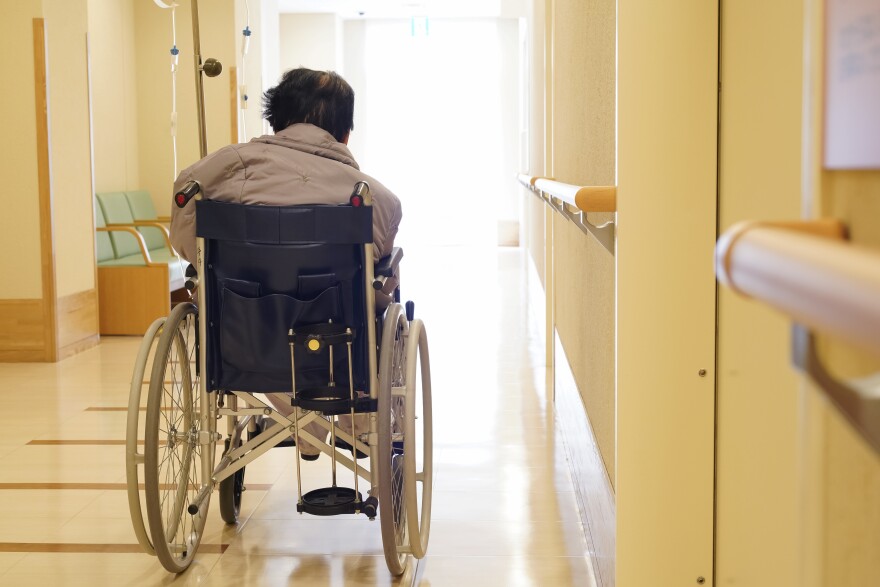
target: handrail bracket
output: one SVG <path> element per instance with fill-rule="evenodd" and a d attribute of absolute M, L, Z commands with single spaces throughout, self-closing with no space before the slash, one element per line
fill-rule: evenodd
<path fill-rule="evenodd" d="M 588 221 L 586 213 L 559 200 L 558 203 L 554 201 L 553 206 L 578 227 L 583 233 L 592 235 L 609 253 L 614 254 L 615 225 L 613 221 L 606 222 L 600 225 L 596 225 Z M 551 197 L 552 201 L 556 199 Z"/>
<path fill-rule="evenodd" d="M 794 364 L 821 388 L 863 438 L 876 452 L 880 453 L 880 394 L 875 391 L 871 394 L 861 391 L 850 383 L 838 380 L 828 372 L 817 352 L 814 334 L 801 324 L 794 324 L 792 328 L 792 351 Z"/>

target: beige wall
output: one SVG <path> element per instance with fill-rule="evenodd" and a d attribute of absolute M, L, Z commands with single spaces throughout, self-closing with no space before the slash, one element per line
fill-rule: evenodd
<path fill-rule="evenodd" d="M 255 137 L 263 134 L 263 125 L 261 103 L 263 81 L 262 80 L 262 61 L 264 54 L 263 40 L 266 32 L 262 27 L 263 5 L 259 2 L 245 2 L 245 0 L 235 0 L 235 27 L 237 38 L 235 47 L 237 58 L 239 84 L 245 85 L 248 97 L 243 117 L 245 124 L 240 127 L 241 134 L 238 140 L 245 142 Z M 243 68 L 241 55 L 243 38 L 241 33 L 247 23 L 246 19 L 249 14 L 249 27 L 253 33 Z"/>
<path fill-rule="evenodd" d="M 170 213 L 170 193 L 175 176 L 171 132 L 172 91 L 170 49 L 172 45 L 171 11 L 159 8 L 155 3 L 130 0 L 89 0 L 89 28 L 92 88 L 95 188 L 97 192 L 145 189 L 150 191 L 159 214 Z M 200 35 L 202 60 L 213 57 L 221 61 L 225 70 L 217 78 L 204 78 L 208 145 L 209 153 L 234 141 L 232 98 L 239 92 L 230 86 L 230 68 L 239 64 L 241 30 L 245 12 L 232 0 L 223 0 L 206 5 L 200 4 Z M 180 52 L 177 80 L 177 172 L 199 159 L 191 11 L 190 1 L 182 0 L 176 11 L 177 46 Z M 256 32 L 251 44 L 248 79 L 252 102 L 248 118 L 248 132 L 261 131 L 259 121 L 260 69 L 258 61 L 261 49 L 258 24 L 260 16 L 258 5 L 252 7 L 251 26 Z"/>
<path fill-rule="evenodd" d="M 880 461 L 818 389 L 790 367 L 790 322 L 786 317 L 721 290 L 719 312 L 718 440 L 716 557 L 718 584 L 781 585 L 813 587 L 874 585 L 880 581 L 880 499 Z M 739 220 L 830 216 L 845 221 L 853 243 L 880 249 L 880 173 L 874 171 L 827 171 L 822 168 L 821 151 L 824 85 L 823 1 L 790 0 L 778 3 L 748 2 L 725 3 L 722 20 L 721 213 L 721 229 Z M 860 376 L 880 370 L 880 361 L 839 342 L 819 338 L 822 358 L 837 376 Z"/>
<path fill-rule="evenodd" d="M 138 166 L 141 188 L 150 191 L 159 214 L 169 214 L 170 210 L 174 171 L 170 130 L 171 90 L 170 57 L 171 38 L 170 13 L 149 2 L 138 2 L 134 4 L 135 34 L 135 58 L 133 64 L 136 69 Z M 232 117 L 234 113 L 231 102 L 234 89 L 230 87 L 229 67 L 235 64 L 240 32 L 235 28 L 234 0 L 217 0 L 208 5 L 199 4 L 201 60 L 213 57 L 223 64 L 224 70 L 219 77 L 204 79 L 207 143 L 209 153 L 233 142 Z M 198 136 L 191 11 L 190 2 L 182 0 L 177 11 L 177 45 L 180 50 L 177 96 L 178 123 L 177 134 L 178 172 L 200 159 Z"/>
<path fill-rule="evenodd" d="M 90 63 L 95 192 L 134 190 L 141 188 L 138 161 L 137 111 L 139 102 L 136 81 L 134 0 L 88 0 L 89 49 Z M 170 98 L 165 102 L 170 110 Z M 170 23 L 165 32 L 170 31 Z"/>
<path fill-rule="evenodd" d="M 60 298 L 76 293 L 94 289 L 96 285 L 94 265 L 94 226 L 93 222 L 87 50 L 86 43 L 88 25 L 86 0 L 44 0 L 44 12 L 46 20 L 49 70 L 50 159 L 51 163 L 52 208 L 55 249 L 56 295 Z"/>
<path fill-rule="evenodd" d="M 262 30 L 259 36 L 262 54 L 262 86 L 263 92 L 278 83 L 282 71 L 280 64 L 280 17 L 278 5 L 278 0 L 262 0 L 261 5 L 261 24 Z"/>
<path fill-rule="evenodd" d="M 552 35 L 552 155 L 548 173 L 559 181 L 577 185 L 615 185 L 615 2 L 611 0 L 584 2 L 558 0 L 553 4 Z M 614 484 L 615 468 L 614 331 L 614 257 L 594 238 L 582 232 L 559 214 L 553 214 L 553 279 L 555 324 L 586 407 L 610 480 Z M 598 223 L 609 219 L 611 215 L 603 214 L 589 219 Z"/>
<path fill-rule="evenodd" d="M 5 184 L 0 196 L 3 213 L 0 218 L 0 269 L 6 277 L 0 281 L 0 299 L 40 299 L 42 294 L 38 184 L 36 151 L 37 147 L 34 81 L 34 60 L 32 19 L 42 17 L 42 2 L 8 2 L 4 4 L 5 31 L 0 37 L 0 50 L 5 80 L 14 80 L 14 86 L 4 93 L 3 106 L 0 110 L 0 123 L 3 129 L 3 138 L 0 144 L 0 172 L 5 179 Z"/>
<path fill-rule="evenodd" d="M 797 586 L 797 460 L 798 378 L 790 365 L 789 322 L 778 314 L 723 287 L 719 291 L 716 537 L 717 584 Z M 722 3 L 721 32 L 721 107 L 719 169 L 719 225 L 722 232 L 738 221 L 753 219 L 791 219 L 799 217 L 801 197 L 803 18 L 802 0 L 788 0 L 771 3 L 756 0 Z"/>
<path fill-rule="evenodd" d="M 355 129 L 352 134 L 348 145 L 357 161 L 361 162 L 365 160 L 367 156 L 364 147 L 366 142 L 367 114 L 370 110 L 370 97 L 367 91 L 366 63 L 367 21 L 363 19 L 344 20 L 343 69 L 339 72 L 352 87 L 355 93 L 354 118 Z"/>
<path fill-rule="evenodd" d="M 11 361 L 52 361 L 96 342 L 95 282 L 87 44 L 87 0 L 46 0 L 11 4 L 6 14 L 9 30 L 3 39 L 3 65 L 8 79 L 15 80 L 15 91 L 8 91 L 2 112 L 5 140 L 1 164 L 8 183 L 3 198 L 4 212 L 0 227 L 0 264 L 9 277 L 0 286 L 0 319 L 4 331 L 0 345 L 0 359 Z M 38 34 L 35 30 L 35 18 L 41 18 Z M 36 50 L 35 39 L 42 39 L 43 44 Z"/>
<path fill-rule="evenodd" d="M 714 443 L 715 391 L 715 283 L 713 265 L 716 219 L 718 3 L 699 0 L 672 0 L 660 3 L 619 2 L 617 19 L 618 75 L 617 348 L 617 456 L 616 495 L 617 517 L 617 585 L 621 587 L 663 586 L 713 584 Z"/>
<path fill-rule="evenodd" d="M 874 585 L 880 583 L 880 502 L 880 456 L 868 448 L 839 413 L 812 383 L 805 383 L 802 399 L 801 461 L 805 464 L 799 493 L 803 504 L 801 530 L 803 538 L 803 552 L 801 584 L 809 587 Z M 806 124 L 806 179 L 804 193 L 804 211 L 807 216 L 829 215 L 842 220 L 848 226 L 851 240 L 862 246 L 880 249 L 880 170 L 832 171 L 823 169 L 821 158 L 822 147 L 824 44 L 823 37 L 824 1 L 806 0 L 808 51 L 806 58 L 808 113 Z M 880 360 L 836 341 L 819 337 L 821 354 L 832 373 L 839 377 L 857 377 L 880 371 Z"/>
<path fill-rule="evenodd" d="M 529 168 L 521 171 L 533 176 L 545 176 L 544 143 L 544 87 L 545 19 L 545 4 L 543 0 L 532 0 L 529 4 L 529 42 L 528 85 L 529 91 L 528 102 L 528 138 Z M 535 265 L 541 284 L 545 286 L 545 276 L 544 204 L 535 197 L 527 195 L 524 219 L 526 227 L 526 246 Z"/>
<path fill-rule="evenodd" d="M 343 24 L 341 19 L 333 14 L 282 14 L 279 19 L 280 31 L 280 74 L 289 69 L 305 66 L 309 69 L 343 71 Z"/>

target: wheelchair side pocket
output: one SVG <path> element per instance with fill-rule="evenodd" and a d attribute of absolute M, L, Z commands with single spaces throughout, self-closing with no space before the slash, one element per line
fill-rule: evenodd
<path fill-rule="evenodd" d="M 290 377 L 290 353 L 287 335 L 289 329 L 298 325 L 341 320 L 340 297 L 339 286 L 333 286 L 325 289 L 312 299 L 304 300 L 281 294 L 275 294 L 251 298 L 240 295 L 228 288 L 223 288 L 220 333 L 223 362 L 235 369 L 247 372 Z"/>

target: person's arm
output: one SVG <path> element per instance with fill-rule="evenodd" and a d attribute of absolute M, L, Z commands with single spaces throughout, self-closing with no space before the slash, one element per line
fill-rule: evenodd
<path fill-rule="evenodd" d="M 243 161 L 234 148 L 228 147 L 215 152 L 181 172 L 174 185 L 174 195 L 190 180 L 198 180 L 201 185 L 201 197 L 223 201 L 240 202 L 245 177 Z M 197 258 L 196 235 L 195 200 L 190 200 L 182 209 L 172 202 L 172 216 L 170 230 L 171 245 L 189 262 L 194 264 Z"/>
<path fill-rule="evenodd" d="M 375 263 L 391 253 L 402 217 L 402 207 L 400 201 L 396 196 L 381 185 L 377 185 L 378 202 L 374 197 L 374 249 Z M 386 308 L 393 300 L 393 293 L 399 285 L 399 268 L 393 276 L 387 278 L 381 290 L 376 292 L 376 300 L 377 308 Z"/>
<path fill-rule="evenodd" d="M 400 201 L 394 194 L 376 182 L 377 186 L 374 191 L 373 231 L 374 235 L 374 261 L 377 261 L 391 253 L 402 217 L 402 209 Z"/>

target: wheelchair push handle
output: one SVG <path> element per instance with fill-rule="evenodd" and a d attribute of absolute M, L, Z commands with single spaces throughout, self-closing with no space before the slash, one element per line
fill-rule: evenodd
<path fill-rule="evenodd" d="M 369 184 L 365 181 L 358 181 L 354 186 L 352 193 L 349 199 L 350 204 L 354 207 L 367 206 L 372 205 L 372 198 Z"/>
<path fill-rule="evenodd" d="M 179 208 L 183 208 L 194 196 L 200 192 L 201 188 L 199 182 L 192 180 L 184 185 L 182 189 L 177 192 L 174 196 L 174 203 Z"/>

